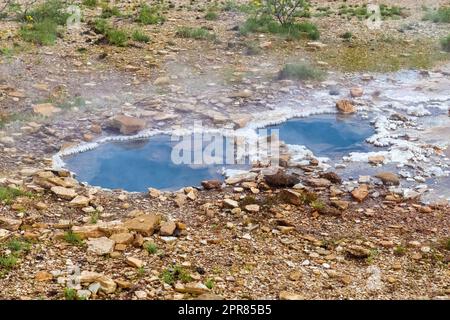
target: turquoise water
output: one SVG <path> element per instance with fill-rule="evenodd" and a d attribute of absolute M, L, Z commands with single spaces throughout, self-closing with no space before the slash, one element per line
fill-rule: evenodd
<path fill-rule="evenodd" d="M 171 153 L 176 142 L 172 142 L 169 135 L 159 135 L 143 140 L 105 143 L 93 150 L 69 156 L 64 159 L 69 170 L 76 173 L 77 179 L 95 186 L 99 186 L 110 189 L 121 189 L 141 192 L 146 191 L 149 186 L 163 190 L 175 190 L 188 186 L 199 186 L 202 180 L 223 179 L 222 171 L 224 167 L 236 169 L 247 169 L 251 165 L 222 165 L 229 162 L 225 161 L 223 156 L 218 156 L 218 164 L 202 165 L 176 164 L 172 161 Z M 335 115 L 322 115 L 299 119 L 294 119 L 276 126 L 271 126 L 266 129 L 279 129 L 280 139 L 289 144 L 305 145 L 318 156 L 326 156 L 336 160 L 352 151 L 369 151 L 371 147 L 363 141 L 374 132 L 367 120 L 363 121 L 355 116 L 340 118 Z M 208 143 L 202 146 L 203 151 Z"/>
<path fill-rule="evenodd" d="M 367 152 L 373 149 L 372 145 L 366 143 L 365 139 L 374 134 L 375 132 L 368 120 L 364 120 L 355 115 L 346 116 L 336 115 L 327 115 L 312 116 L 307 118 L 299 118 L 290 120 L 278 125 L 268 127 L 268 129 L 279 129 L 280 140 L 288 144 L 303 145 L 312 151 L 317 156 L 325 156 L 334 159 L 340 158 L 352 152 Z"/>

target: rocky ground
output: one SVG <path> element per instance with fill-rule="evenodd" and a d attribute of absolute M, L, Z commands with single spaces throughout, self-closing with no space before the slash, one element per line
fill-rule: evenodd
<path fill-rule="evenodd" d="M 450 295 L 450 222 L 448 204 L 425 205 L 391 191 L 390 186 L 398 184 L 398 175 L 389 171 L 349 189 L 336 174 L 322 172 L 314 158 L 300 168 L 291 168 L 287 160 L 283 168 L 254 168 L 253 173 L 228 179 L 224 184 L 212 181 L 203 183 L 203 188 L 188 187 L 178 192 L 162 192 L 152 189 L 145 194 L 103 190 L 79 184 L 68 171 L 52 168 L 52 156 L 61 150 L 118 133 L 131 134 L 143 129 L 175 130 L 195 119 L 213 127 L 244 127 L 257 113 L 275 109 L 279 100 L 328 88 L 329 82 L 277 80 L 278 72 L 286 62 L 309 61 L 325 71 L 348 97 L 336 105 L 341 112 L 356 111 L 353 99 L 366 87 L 362 73 L 391 71 L 409 67 L 430 70 L 439 74 L 439 84 L 448 81 L 447 55 L 440 50 L 437 40 L 448 33 L 448 25 L 422 21 L 423 9 L 416 1 L 386 1 L 406 8 L 401 18 L 385 20 L 382 30 L 370 30 L 359 19 L 342 19 L 333 14 L 311 18 L 321 32 L 320 42 L 302 39 L 291 41 L 269 34 L 240 35 L 234 27 L 244 23 L 247 13 L 240 11 L 221 11 L 217 21 L 206 21 L 202 10 L 209 5 L 201 1 L 190 6 L 181 0 L 164 11 L 167 19 L 163 25 L 140 26 L 151 36 L 151 43 L 130 42 L 125 48 L 96 42 L 101 36 L 92 31 L 88 20 L 100 14 L 100 8 L 85 8 L 81 30 L 63 32 L 54 46 L 35 46 L 22 41 L 17 35 L 20 24 L 13 20 L 0 20 L 0 48 L 13 48 L 12 53 L 0 56 L 0 254 L 0 297 L 6 299 L 189 299 L 193 298 L 258 299 L 445 299 Z M 176 28 L 183 26 L 204 26 L 216 34 L 216 41 L 186 39 L 176 36 Z M 111 17 L 111 22 L 126 29 L 137 26 L 131 18 Z M 336 13 L 342 2 L 314 1 L 312 10 L 328 6 Z M 133 11 L 137 4 L 131 1 L 117 4 L 122 11 Z M 355 38 L 350 44 L 339 37 L 350 30 Z M 256 55 L 248 52 L 258 48 Z"/>

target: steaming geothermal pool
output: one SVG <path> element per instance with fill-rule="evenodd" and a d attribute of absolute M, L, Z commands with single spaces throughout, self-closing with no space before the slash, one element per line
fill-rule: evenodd
<path fill-rule="evenodd" d="M 157 135 L 144 140 L 134 140 L 104 143 L 95 149 L 65 157 L 66 167 L 77 175 L 78 180 L 89 183 L 91 185 L 111 189 L 123 189 L 129 191 L 143 192 L 152 187 L 164 190 L 175 190 L 188 186 L 199 186 L 202 180 L 223 179 L 223 169 L 249 169 L 250 165 L 230 165 L 216 164 L 204 166 L 173 163 L 171 159 L 172 149 L 177 142 L 172 142 L 169 135 Z M 372 135 L 374 131 L 367 120 L 363 121 L 357 116 L 341 117 L 333 114 L 314 116 L 289 120 L 279 125 L 267 127 L 269 135 L 275 129 L 279 129 L 280 139 L 291 145 L 304 145 L 316 155 L 336 160 L 353 151 L 364 152 L 371 150 L 372 146 L 364 142 L 366 138 Z M 204 151 L 209 142 L 202 145 Z"/>

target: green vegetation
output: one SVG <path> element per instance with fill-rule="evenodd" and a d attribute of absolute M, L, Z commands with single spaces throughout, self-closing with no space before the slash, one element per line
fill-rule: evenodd
<path fill-rule="evenodd" d="M 313 24 L 309 22 L 295 23 L 289 23 L 281 24 L 274 20 L 268 16 L 263 16 L 259 17 L 250 17 L 240 28 L 240 33 L 244 35 L 255 32 L 276 34 L 285 37 L 289 39 L 297 39 L 302 37 L 302 36 L 312 40 L 316 40 L 320 38 L 320 34 L 317 27 Z"/>
<path fill-rule="evenodd" d="M 403 246 L 401 245 L 397 245 L 399 246 L 394 247 L 393 251 L 395 255 L 400 256 L 401 256 L 405 255 L 406 251 L 406 248 Z"/>
<path fill-rule="evenodd" d="M 319 80 L 323 78 L 324 74 L 321 70 L 314 67 L 309 64 L 303 63 L 287 63 L 279 73 L 279 79 L 305 80 Z"/>
<path fill-rule="evenodd" d="M 57 30 L 57 24 L 53 21 L 49 19 L 43 20 L 45 21 L 29 24 L 23 25 L 20 30 L 19 33 L 23 40 L 29 42 L 41 45 L 50 45 L 54 44 L 56 40 L 58 35 Z"/>
<path fill-rule="evenodd" d="M 450 33 L 448 36 L 442 39 L 441 40 L 441 46 L 444 51 L 450 52 Z"/>
<path fill-rule="evenodd" d="M 33 196 L 32 193 L 23 191 L 19 189 L 15 188 L 7 187 L 0 187 L 0 202 L 6 204 L 11 204 L 15 198 L 22 196 L 31 197 Z"/>
<path fill-rule="evenodd" d="M 134 41 L 146 43 L 150 42 L 150 37 L 141 31 L 139 30 L 135 30 L 132 34 L 132 38 Z"/>
<path fill-rule="evenodd" d="M 83 0 L 82 3 L 85 6 L 89 7 L 93 8 L 91 7 L 96 7 L 98 4 L 97 0 Z"/>
<path fill-rule="evenodd" d="M 0 246 L 0 262 L 0 277 L 4 275 L 13 269 L 17 265 L 19 257 L 31 250 L 31 244 L 18 238 L 13 238 L 8 241 Z M 3 253 L 6 249 L 10 251 L 9 253 Z"/>
<path fill-rule="evenodd" d="M 98 221 L 100 217 L 100 212 L 96 210 L 95 211 L 91 213 L 90 218 L 90 223 L 92 224 L 96 224 Z"/>
<path fill-rule="evenodd" d="M 325 206 L 324 202 L 318 199 L 315 200 L 310 203 L 311 208 L 315 210 L 318 210 L 319 211 L 324 209 L 325 207 Z"/>
<path fill-rule="evenodd" d="M 209 289 L 212 289 L 214 286 L 214 280 L 210 278 L 211 279 L 209 279 L 205 282 L 205 286 Z"/>
<path fill-rule="evenodd" d="M 95 20 L 94 25 L 94 31 L 105 36 L 106 41 L 107 40 L 108 44 L 117 46 L 122 47 L 127 45 L 128 38 L 128 34 L 123 30 L 116 28 L 112 26 L 104 19 L 99 19 Z"/>
<path fill-rule="evenodd" d="M 114 16 L 120 17 L 121 15 L 119 8 L 114 6 L 115 7 L 104 6 L 102 9 L 101 18 L 105 19 L 110 18 Z"/>
<path fill-rule="evenodd" d="M 161 7 L 157 5 L 151 7 L 145 4 L 141 6 L 138 16 L 137 21 L 141 23 L 146 25 L 155 24 L 160 24 L 164 22 L 165 21 L 165 17 L 163 15 L 161 11 Z"/>
<path fill-rule="evenodd" d="M 200 40 L 211 40 L 215 39 L 215 34 L 211 33 L 207 30 L 203 28 L 199 28 L 189 27 L 184 26 L 177 29 L 176 34 L 178 37 L 185 38 L 190 38 Z"/>
<path fill-rule="evenodd" d="M 436 10 L 427 10 L 424 17 L 422 18 L 425 20 L 429 20 L 436 23 L 450 23 L 450 6 L 443 6 L 445 7 L 440 7 Z"/>
<path fill-rule="evenodd" d="M 67 231 L 66 233 L 65 231 L 63 238 L 67 243 L 78 246 L 83 244 L 83 242 L 80 236 L 76 234 L 71 231 Z"/>
<path fill-rule="evenodd" d="M 352 32 L 346 32 L 344 33 L 340 36 L 341 38 L 346 40 L 350 40 L 353 36 Z"/>
<path fill-rule="evenodd" d="M 78 298 L 77 291 L 75 289 L 71 288 L 65 288 L 64 291 L 64 296 L 66 300 L 77 300 Z"/>
<path fill-rule="evenodd" d="M 21 18 L 25 23 L 18 32 L 24 41 L 30 42 L 41 45 L 50 45 L 54 44 L 58 36 L 58 26 L 65 25 L 66 21 L 70 14 L 65 12 L 65 5 L 63 1 L 59 0 L 49 0 L 33 8 L 25 13 L 21 14 Z"/>
<path fill-rule="evenodd" d="M 149 242 L 151 243 L 146 244 L 145 248 L 149 254 L 156 254 L 158 250 L 157 245 L 155 243 Z"/>
<path fill-rule="evenodd" d="M 174 265 L 176 266 L 171 266 L 164 270 L 162 272 L 160 276 L 163 282 L 168 283 L 166 284 L 172 285 L 178 280 L 185 283 L 192 281 L 192 278 L 186 270 L 185 270 L 180 266 Z"/>

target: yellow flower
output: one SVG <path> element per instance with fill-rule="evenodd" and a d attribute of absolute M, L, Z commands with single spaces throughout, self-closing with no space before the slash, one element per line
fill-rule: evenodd
<path fill-rule="evenodd" d="M 26 19 L 29 21 L 33 21 L 33 17 L 29 15 L 25 17 L 27 18 Z"/>

